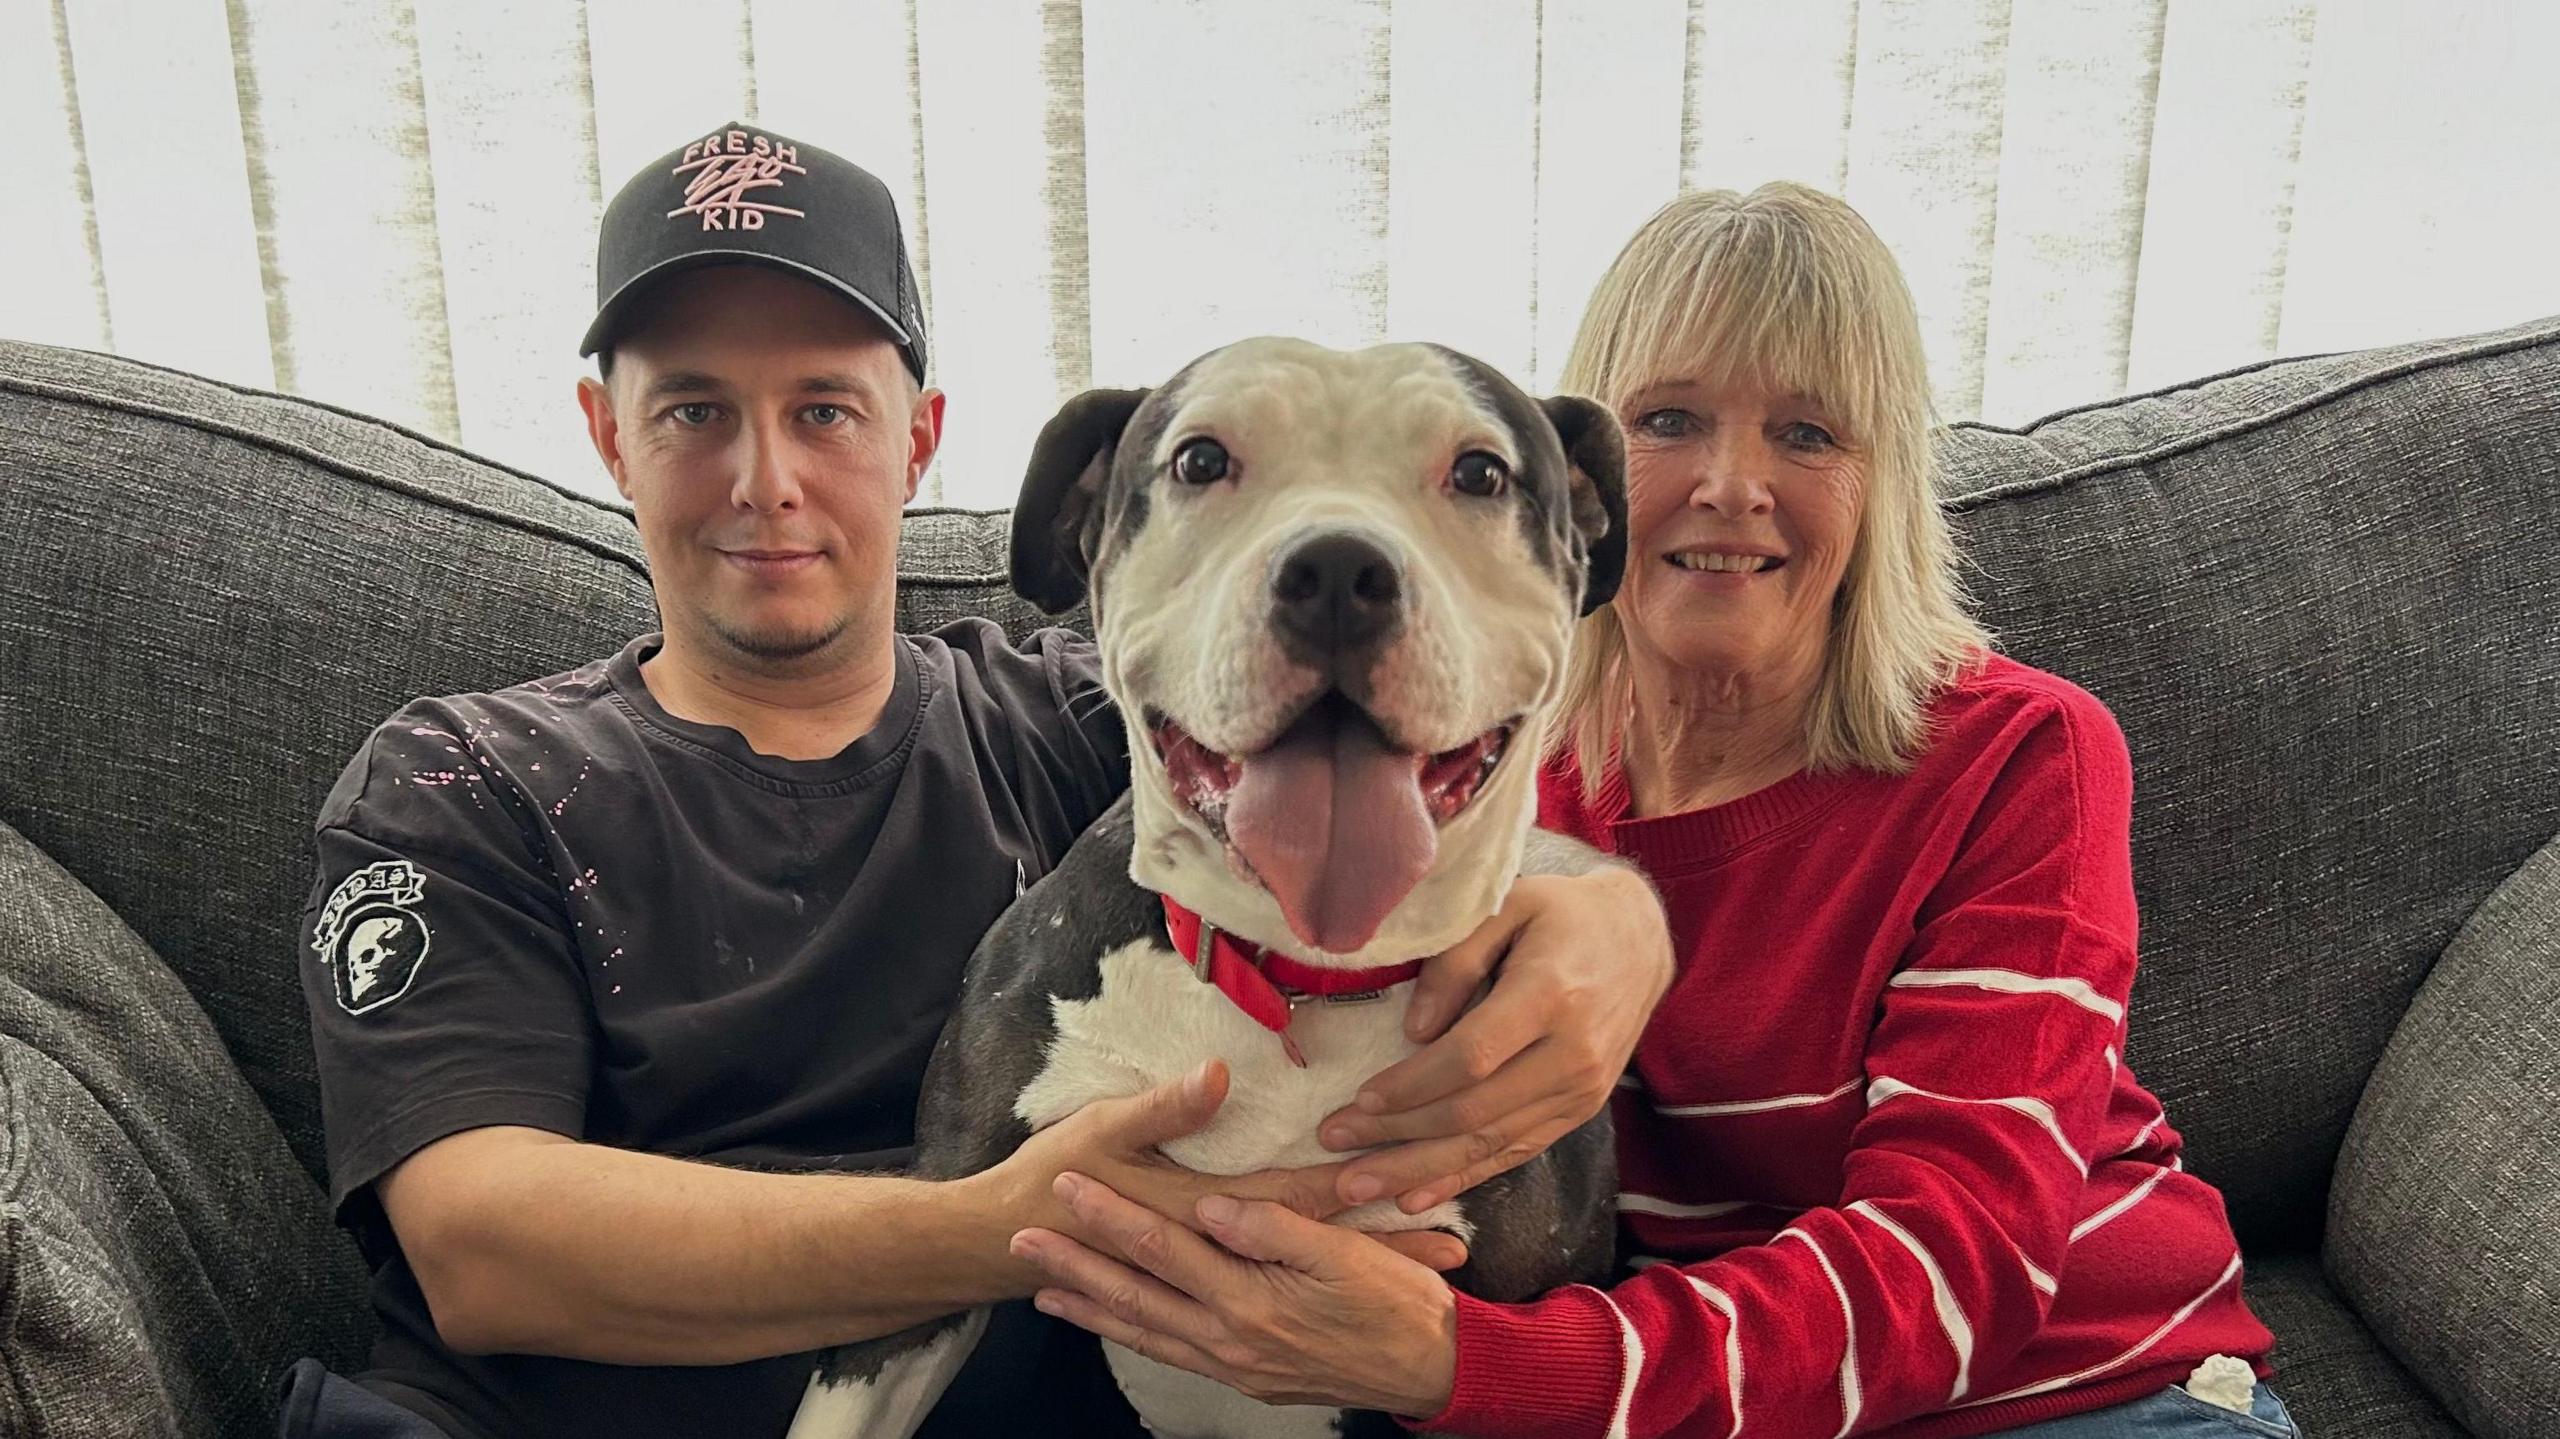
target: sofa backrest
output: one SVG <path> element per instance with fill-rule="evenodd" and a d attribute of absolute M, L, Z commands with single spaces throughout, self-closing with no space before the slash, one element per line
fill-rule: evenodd
<path fill-rule="evenodd" d="M 2148 925 L 2129 1059 L 2162 1096 L 2254 1243 L 2314 1243 L 2328 1169 L 2365 1075 L 2427 966 L 2474 904 L 2560 826 L 2560 478 L 2560 321 L 2475 339 L 2283 363 L 2059 416 L 2019 432 L 1962 426 L 1946 443 L 1949 492 L 1985 613 L 2012 654 L 2071 676 L 2114 707 L 2134 748 L 2137 875 Z M 190 986 L 306 1165 L 319 1172 L 317 1097 L 294 963 L 313 812 L 370 726 L 413 695 L 505 686 L 601 656 L 655 623 L 639 548 L 627 512 L 366 417 L 101 356 L 0 341 L 0 814 L 117 909 Z M 911 629 L 978 612 L 1022 631 L 1038 618 L 1005 589 L 1003 516 L 919 510 L 902 536 L 901 622 Z"/>
<path fill-rule="evenodd" d="M 609 651 L 653 622 L 637 535 L 625 514 L 367 418 L 98 355 L 0 343 L 0 815 L 108 902 L 188 984 L 306 1166 L 320 1173 L 318 1097 L 296 966 L 298 923 L 311 878 L 310 824 L 339 771 L 374 725 L 415 695 L 503 686 Z"/>
<path fill-rule="evenodd" d="M 2332 1165 L 2366 1078 L 2426 972 L 2476 905 L 2560 829 L 2560 321 L 2485 336 L 2252 367 L 2212 380 L 2061 414 L 2016 432 L 1961 426 L 1945 450 L 1951 500 L 1983 611 L 2012 655 L 2069 676 L 2110 705 L 2129 737 L 2136 783 L 2134 850 L 2145 932 L 2127 1058 L 2190 1140 L 2190 1166 L 2223 1187 L 2245 1242 L 2315 1247 Z"/>

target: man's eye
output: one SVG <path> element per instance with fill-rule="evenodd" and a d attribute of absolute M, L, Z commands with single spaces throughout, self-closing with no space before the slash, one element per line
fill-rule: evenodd
<path fill-rule="evenodd" d="M 716 406 L 706 402 L 692 402 L 675 406 L 670 412 L 681 424 L 691 427 L 706 425 L 716 416 Z"/>
<path fill-rule="evenodd" d="M 812 421 L 823 426 L 833 426 L 847 417 L 843 407 L 831 404 L 819 404 L 808 407 L 804 413 Z"/>

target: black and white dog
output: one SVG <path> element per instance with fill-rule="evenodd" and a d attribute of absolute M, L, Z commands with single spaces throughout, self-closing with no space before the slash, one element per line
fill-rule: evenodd
<path fill-rule="evenodd" d="M 1622 442 L 1613 417 L 1587 399 L 1533 400 L 1488 367 L 1438 346 L 1394 345 L 1345 354 L 1295 340 L 1257 338 L 1208 354 L 1156 390 L 1093 390 L 1069 402 L 1039 436 L 1012 528 L 1012 578 L 1020 593 L 1054 614 L 1090 594 L 1105 683 L 1132 729 L 1132 791 L 989 931 L 927 1074 L 919 1117 L 919 1173 L 949 1179 L 996 1165 L 1035 1130 L 1097 1100 L 1139 1093 L 1222 1056 L 1232 1069 L 1229 1096 L 1209 1128 L 1164 1147 L 1173 1162 L 1216 1175 L 1330 1162 L 1315 1129 L 1370 1076 L 1413 1051 L 1400 1024 L 1412 971 L 1496 912 L 1516 874 L 1588 868 L 1590 851 L 1532 828 L 1540 734 L 1562 683 L 1572 623 L 1612 595 L 1626 556 Z M 1499 1301 L 1606 1276 L 1612 1258 L 1614 1170 L 1604 1115 L 1524 1166 L 1417 1216 L 1382 1199 L 1336 1219 L 1361 1230 L 1445 1228 L 1469 1240 L 1471 1259 L 1452 1282 Z M 907 1436 L 921 1421 L 984 1330 L 984 1310 L 825 1355 L 790 1432 L 793 1439 Z M 1164 1436 L 1334 1435 L 1350 1418 L 1334 1408 L 1270 1406 L 1107 1344 L 1113 1374 L 1153 1430 Z"/>

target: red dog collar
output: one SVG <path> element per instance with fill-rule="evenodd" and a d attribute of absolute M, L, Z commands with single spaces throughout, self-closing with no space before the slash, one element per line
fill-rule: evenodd
<path fill-rule="evenodd" d="M 1172 946 L 1202 982 L 1214 985 L 1251 1019 L 1279 1036 L 1293 1064 L 1304 1069 L 1307 1060 L 1287 1032 L 1296 998 L 1310 996 L 1339 1000 L 1370 997 L 1418 977 L 1424 964 L 1419 960 L 1372 968 L 1348 969 L 1315 966 L 1230 936 L 1167 896 L 1161 896 Z"/>

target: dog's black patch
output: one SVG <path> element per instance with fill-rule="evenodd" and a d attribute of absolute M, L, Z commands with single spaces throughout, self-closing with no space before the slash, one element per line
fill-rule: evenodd
<path fill-rule="evenodd" d="M 1428 347 L 1443 357 L 1473 394 L 1495 411 L 1526 447 L 1526 473 L 1517 477 L 1515 514 L 1534 557 L 1559 573 L 1578 572 L 1583 576 L 1578 612 L 1587 615 L 1613 597 L 1624 566 L 1627 527 L 1623 443 L 1612 415 L 1592 401 L 1563 396 L 1540 404 L 1486 363 L 1436 343 Z"/>
<path fill-rule="evenodd" d="M 957 1004 L 928 1065 L 919 1101 L 916 1173 L 926 1179 L 954 1179 L 986 1170 L 1010 1155 L 1030 1134 L 1011 1106 L 1043 1068 L 1054 1032 L 1052 1000 L 1086 1001 L 1100 994 L 1100 956 L 1135 939 L 1163 931 L 1161 902 L 1127 878 L 1135 831 L 1126 794 L 1072 845 L 1055 870 L 1031 886 L 991 927 L 971 959 Z"/>
<path fill-rule="evenodd" d="M 1099 582 L 1114 557 L 1113 542 L 1135 536 L 1147 521 L 1154 470 L 1152 457 L 1199 361 L 1152 390 L 1089 390 L 1069 400 L 1038 436 L 1012 517 L 1010 574 L 1015 591 L 1050 614 L 1062 614 L 1082 598 L 1091 601 L 1094 622 L 1099 625 Z"/>

